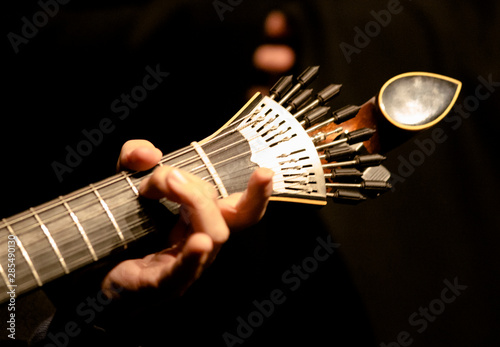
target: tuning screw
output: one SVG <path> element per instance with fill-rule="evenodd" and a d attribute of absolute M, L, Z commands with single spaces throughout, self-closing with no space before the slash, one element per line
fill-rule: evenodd
<path fill-rule="evenodd" d="M 311 141 L 314 143 L 318 143 L 323 141 L 326 140 L 327 137 L 333 134 L 340 133 L 344 130 L 342 129 L 344 128 L 340 127 L 338 128 L 326 133 L 320 132 L 311 137 Z"/>
<path fill-rule="evenodd" d="M 379 154 L 371 154 L 367 155 L 360 156 L 360 155 L 356 156 L 353 160 L 341 162 L 326 164 L 322 165 L 323 169 L 328 169 L 342 167 L 346 166 L 349 167 L 354 166 L 352 167 L 363 168 L 380 165 L 382 161 L 383 161 L 387 158 Z"/>
<path fill-rule="evenodd" d="M 363 172 L 353 168 L 346 168 L 342 169 L 335 169 L 330 173 L 323 174 L 326 179 L 331 179 L 336 181 L 334 182 L 351 182 L 358 183 L 362 181 Z"/>
<path fill-rule="evenodd" d="M 332 113 L 332 117 L 326 120 L 319 124 L 318 124 L 311 128 L 308 128 L 310 125 L 315 124 L 322 119 L 317 119 L 305 128 L 307 128 L 306 132 L 309 133 L 321 128 L 332 123 L 339 124 L 355 117 L 359 111 L 361 107 L 358 106 L 348 105 Z"/>
<path fill-rule="evenodd" d="M 320 159 L 324 159 L 328 162 L 336 161 L 349 160 L 353 158 L 356 154 L 357 153 L 356 149 L 348 145 L 344 144 L 331 148 L 329 148 L 325 150 L 324 154 L 319 156 Z"/>
<path fill-rule="evenodd" d="M 306 89 L 301 92 L 296 96 L 289 102 L 287 107 L 286 110 L 290 112 L 294 112 L 296 110 L 307 101 L 311 97 L 313 90 L 311 89 Z"/>
<path fill-rule="evenodd" d="M 321 106 L 325 104 L 329 101 L 340 92 L 342 85 L 335 84 L 331 84 L 322 90 L 317 94 L 316 99 L 300 110 L 293 116 L 297 119 L 306 113 L 318 106 Z"/>
<path fill-rule="evenodd" d="M 307 128 L 316 123 L 322 119 L 327 116 L 330 110 L 330 107 L 326 107 L 322 106 L 324 107 L 318 107 L 313 110 L 309 112 L 305 115 L 303 120 L 299 123 L 305 128 Z"/>
<path fill-rule="evenodd" d="M 273 99 L 278 99 L 282 97 L 291 87 L 293 83 L 293 77 L 294 76 L 290 75 L 288 76 L 284 76 L 280 78 L 270 90 L 270 98 Z"/>
<path fill-rule="evenodd" d="M 383 181 L 364 181 L 360 183 L 326 183 L 326 187 L 330 188 L 341 189 L 360 189 L 364 191 L 379 192 L 383 192 L 388 190 L 392 188 L 391 184 L 387 182 Z"/>
<path fill-rule="evenodd" d="M 352 190 L 350 190 L 340 189 L 330 193 L 327 193 L 327 197 L 333 198 L 333 200 L 337 202 L 348 203 L 356 204 L 366 200 L 367 199 L 363 194 L 358 191 Z"/>
<path fill-rule="evenodd" d="M 327 144 L 316 147 L 316 150 L 320 151 L 327 148 L 339 145 L 345 143 L 352 144 L 365 141 L 371 138 L 376 132 L 376 130 L 368 128 L 362 128 L 345 134 L 344 138 L 339 139 Z"/>
<path fill-rule="evenodd" d="M 302 74 L 298 76 L 297 80 L 297 84 L 290 89 L 283 97 L 279 102 L 280 105 L 283 105 L 286 101 L 292 97 L 300 90 L 308 85 L 318 76 L 319 72 L 319 66 L 313 66 L 307 68 Z"/>

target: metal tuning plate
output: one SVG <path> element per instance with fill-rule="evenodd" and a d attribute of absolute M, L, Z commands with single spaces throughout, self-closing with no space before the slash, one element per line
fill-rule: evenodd
<path fill-rule="evenodd" d="M 273 200 L 293 201 L 321 205 L 326 204 L 326 195 L 325 180 L 322 165 L 314 145 L 309 136 L 293 115 L 277 102 L 268 97 L 264 97 L 250 114 L 253 116 L 247 118 L 238 126 L 238 130 L 248 142 L 252 152 L 251 161 L 261 167 L 269 168 L 275 172 L 273 184 L 274 184 Z"/>

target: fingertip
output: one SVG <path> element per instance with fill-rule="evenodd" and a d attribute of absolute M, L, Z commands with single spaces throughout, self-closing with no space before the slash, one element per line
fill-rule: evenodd
<path fill-rule="evenodd" d="M 150 169 L 156 165 L 160 162 L 162 156 L 162 152 L 158 148 L 152 147 L 138 147 L 130 151 L 125 151 L 120 158 L 119 167 L 124 168 L 130 170 L 138 171 L 142 171 Z"/>
<path fill-rule="evenodd" d="M 210 253 L 213 249 L 214 245 L 213 241 L 210 236 L 204 233 L 198 232 L 191 235 L 184 246 L 184 250 L 185 254 L 206 254 Z"/>
<path fill-rule="evenodd" d="M 170 167 L 163 166 L 155 169 L 151 175 L 143 179 L 139 186 L 139 194 L 144 197 L 151 199 L 157 200 L 162 198 L 166 196 L 169 192 L 168 187 L 166 182 L 166 178 L 168 174 L 171 169 Z"/>
<path fill-rule="evenodd" d="M 254 224 L 260 220 L 264 214 L 268 203 L 273 191 L 273 184 L 274 172 L 266 168 L 258 168 L 252 175 L 248 183 L 248 187 L 242 194 L 234 194 L 220 202 L 219 205 L 226 221 L 232 230 L 239 230 Z"/>
<path fill-rule="evenodd" d="M 265 197 L 269 197 L 272 193 L 273 189 L 273 183 L 274 173 L 271 169 L 265 168 L 258 168 L 251 177 L 249 184 L 250 189 L 255 186 L 259 187 Z"/>

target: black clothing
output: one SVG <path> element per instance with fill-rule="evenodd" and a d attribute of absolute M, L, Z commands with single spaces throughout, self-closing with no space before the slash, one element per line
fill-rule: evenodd
<path fill-rule="evenodd" d="M 0 206 L 2 218 L 111 175 L 122 143 L 131 138 L 147 138 L 167 153 L 211 134 L 246 102 L 246 88 L 257 83 L 269 83 L 269 77 L 255 71 L 250 62 L 255 48 L 264 41 L 261 24 L 271 8 L 284 9 L 294 30 L 289 42 L 298 54 L 294 74 L 308 65 L 321 65 L 321 74 L 314 88 L 333 82 L 343 84 L 342 93 L 331 105 L 361 104 L 376 94 L 386 80 L 405 71 L 437 72 L 460 80 L 465 84 L 455 110 L 439 126 L 447 134 L 444 143 L 429 143 L 433 133 L 426 131 L 388 155 L 387 168 L 400 177 L 393 192 L 358 206 L 330 204 L 322 209 L 276 204 L 271 206 L 263 221 L 249 230 L 233 235 L 212 266 L 179 301 L 140 312 L 121 323 L 103 316 L 84 324 L 74 308 L 88 296 L 95 296 L 95 285 L 75 291 L 72 282 L 54 285 L 56 312 L 50 331 L 62 345 L 65 340 L 60 333 L 68 322 L 76 321 L 83 331 L 67 341 L 71 345 L 169 346 L 214 345 L 233 345 L 258 346 L 295 344 L 349 346 L 407 345 L 418 346 L 488 346 L 498 343 L 499 305 L 496 293 L 499 267 L 496 252 L 499 220 L 495 200 L 499 185 L 494 176 L 495 132 L 498 127 L 500 67 L 500 5 L 493 1 L 427 1 L 381 1 L 360 4 L 346 1 L 234 1 L 221 18 L 212 1 L 135 1 L 79 2 L 75 0 L 59 7 L 33 38 L 16 45 L 4 39 L 5 57 L 1 150 L 3 158 L 2 182 L 8 181 Z M 58 177 L 51 164 L 64 161 L 66 146 L 75 146 L 82 137 L 82 129 L 93 129 L 108 116 L 117 127 L 75 169 Z M 143 80 L 147 66 L 158 66 L 170 75 L 123 117 L 111 105 Z M 282 277 L 295 265 L 300 265 L 329 234 L 340 247 L 307 278 L 299 278 L 296 291 Z M 23 17 L 30 19 L 41 9 L 39 4 L 8 3 L 4 14 L 5 33 L 22 34 Z M 34 316 L 40 322 L 55 311 L 41 291 L 19 299 L 18 317 Z M 287 300 L 274 306 L 273 312 L 238 336 L 238 330 L 275 290 L 282 291 Z M 18 336 L 26 338 L 36 322 L 19 322 Z M 420 155 L 412 170 L 402 164 Z M 33 176 L 11 175 L 12 169 Z M 39 346 L 54 342 L 48 336 Z"/>

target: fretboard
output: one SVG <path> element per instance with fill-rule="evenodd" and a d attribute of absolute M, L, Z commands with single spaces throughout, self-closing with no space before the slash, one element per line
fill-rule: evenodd
<path fill-rule="evenodd" d="M 109 178 L 9 218 L 0 221 L 0 303 L 7 300 L 10 286 L 14 286 L 17 295 L 43 285 L 53 280 L 106 257 L 116 250 L 125 248 L 132 242 L 156 230 L 157 226 L 151 217 L 150 201 L 147 205 L 139 196 L 138 188 L 142 180 L 150 174 L 121 172 Z M 194 142 L 189 146 L 163 157 L 158 166 L 166 165 L 178 167 L 212 183 L 221 198 L 243 189 L 255 165 L 251 164 L 249 147 L 238 132 L 228 132 L 214 141 L 208 141 L 202 145 Z M 175 213 L 178 206 L 174 203 L 167 201 L 158 202 Z"/>

